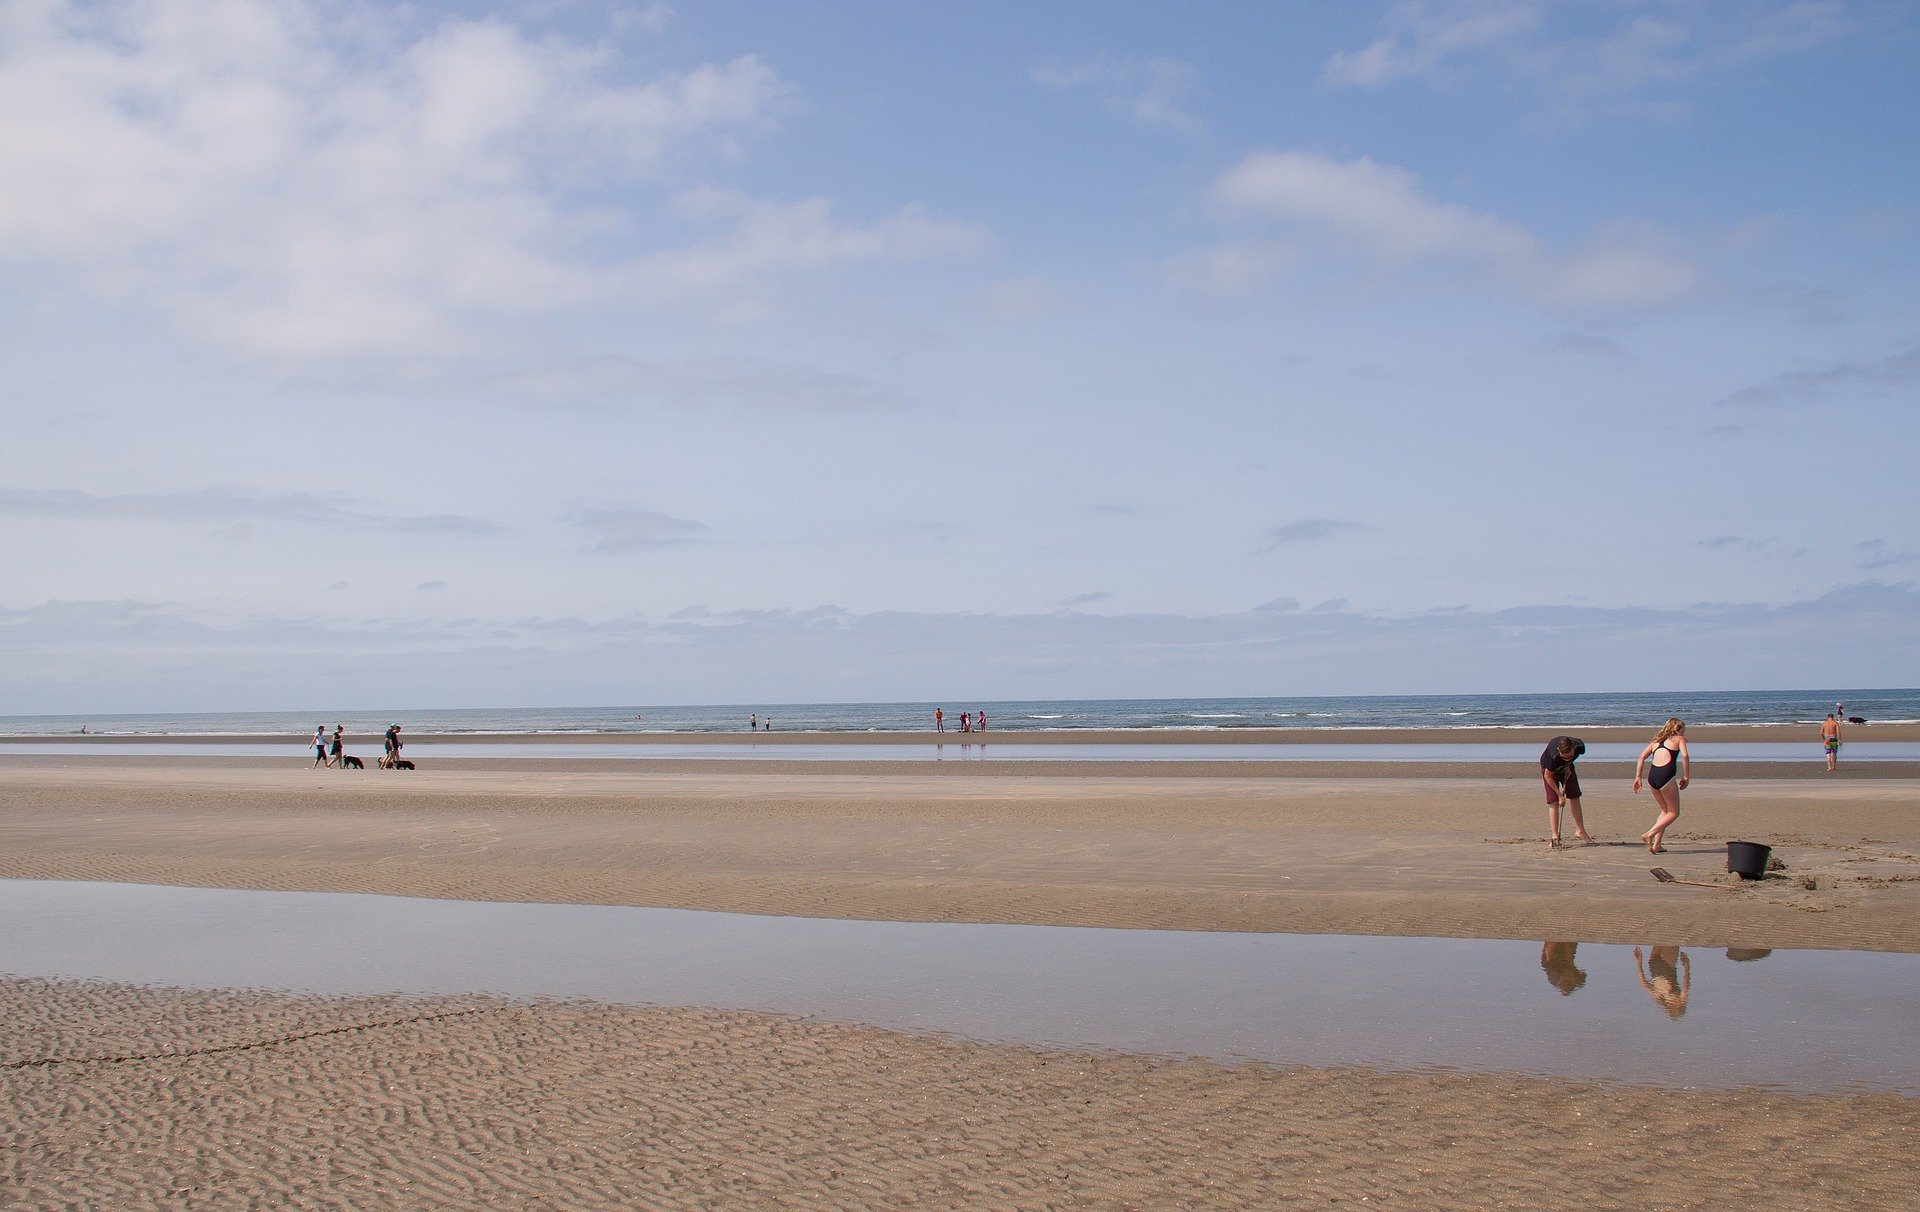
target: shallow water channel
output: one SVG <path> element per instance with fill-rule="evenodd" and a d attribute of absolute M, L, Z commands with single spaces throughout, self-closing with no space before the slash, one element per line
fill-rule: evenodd
<path fill-rule="evenodd" d="M 624 907 L 472 902 L 324 893 L 263 892 L 81 882 L 0 880 L 0 974 L 207 988 L 252 988 L 327 995 L 477 993 L 757 1011 L 1033 1045 L 1265 1062 L 1508 1071 L 1682 1087 L 1762 1085 L 1798 1091 L 1884 1090 L 1920 1096 L 1920 955 L 1833 951 L 1722 951 L 1590 944 L 827 920 Z"/>
<path fill-rule="evenodd" d="M 1503 763 L 1530 766 L 1539 761 L 1539 743 L 1236 743 L 994 743 L 982 740 L 936 744 L 829 742 L 801 744 L 524 741 L 408 741 L 403 755 L 414 760 L 493 758 L 568 760 L 591 759 L 660 760 L 664 759 L 757 760 L 792 762 L 1001 760 L 1031 762 L 1064 761 L 1152 762 L 1156 761 L 1435 762 Z M 175 740 L 143 742 L 0 741 L 0 755 L 119 758 L 165 756 L 192 757 L 279 757 L 295 765 L 312 759 L 311 743 L 222 742 Z M 1817 767 L 1825 761 L 1818 743 L 1744 742 L 1693 746 L 1693 760 L 1795 762 Z M 1920 761 L 1920 742 L 1877 741 L 1844 747 L 1845 761 Z M 1641 744 L 1601 742 L 1589 745 L 1584 760 L 1632 762 L 1641 751 Z M 378 744 L 354 742 L 347 749 L 371 765 L 380 752 Z"/>

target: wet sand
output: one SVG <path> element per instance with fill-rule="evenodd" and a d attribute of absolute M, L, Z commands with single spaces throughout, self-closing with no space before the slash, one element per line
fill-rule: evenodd
<path fill-rule="evenodd" d="M 0 1204 L 10 1206 L 595 1207 L 1288 1207 L 1344 1203 L 1427 1208 L 1591 1206 L 1907 1207 L 1920 1169 L 1920 1102 L 1891 1095 L 1798 1097 L 1760 1090 L 1674 1091 L 1522 1076 L 1290 1069 L 1041 1051 L 738 1013 L 457 1000 L 323 999 L 0 978 Z M 606 771 L 574 765 L 360 774 L 219 760 L 0 760 L 0 876 L 721 909 L 817 916 L 1920 951 L 1920 781 L 1895 778 L 1699 779 L 1685 795 L 1668 854 L 1652 859 L 1632 839 L 1653 816 L 1622 780 L 1586 779 L 1588 824 L 1606 844 L 1549 851 L 1537 777 L 1477 770 L 1446 778 L 1190 777 L 1158 765 L 1061 776 L 822 770 Z M 1758 886 L 1737 886 L 1723 870 L 1730 837 L 1772 843 L 1788 870 Z M 1646 871 L 1656 863 L 1713 888 L 1660 885 Z"/>
<path fill-rule="evenodd" d="M 743 1013 L 461 999 L 311 999 L 0 979 L 0 1197 L 11 1207 L 590 1208 L 1301 1208 L 1333 1205 L 1431 1209 L 1620 1207 L 1907 1208 L 1920 1170 L 1920 1103 L 1895 1096 L 1807 1097 L 1757 1091 L 1672 1091 L 1495 1075 L 1239 1066 L 977 1044 Z"/>
<path fill-rule="evenodd" d="M 10 758 L 0 761 L 0 876 L 531 901 L 621 904 L 850 918 L 1672 943 L 1716 946 L 1920 949 L 1920 781 L 1809 776 L 1793 780 L 1698 780 L 1683 798 L 1683 815 L 1657 860 L 1633 839 L 1654 817 L 1650 796 L 1588 774 L 1587 821 L 1602 845 L 1548 850 L 1538 778 L 1523 774 L 1425 779 L 1188 777 L 1158 764 L 1116 764 L 1104 775 L 933 773 L 778 772 L 741 762 L 731 773 L 578 770 L 565 761 L 512 770 L 334 771 L 232 763 Z M 1787 866 L 1783 877 L 1744 887 L 1724 872 L 1724 842 L 1732 837 L 1770 844 Z M 1647 873 L 1654 864 L 1725 889 L 1661 885 Z"/>

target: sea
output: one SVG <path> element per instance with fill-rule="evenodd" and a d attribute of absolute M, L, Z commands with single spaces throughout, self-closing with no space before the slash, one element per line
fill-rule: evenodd
<path fill-rule="evenodd" d="M 910 702 L 466 708 L 328 707 L 262 712 L 23 715 L 0 716 L 0 735 L 102 735 L 191 736 L 309 734 L 317 724 L 342 725 L 353 733 L 378 732 L 396 721 L 414 734 L 541 735 L 743 732 L 752 717 L 780 732 L 857 733 L 930 730 L 936 706 L 945 709 L 949 731 L 959 728 L 959 714 L 985 712 L 991 732 L 1104 730 L 1193 731 L 1257 728 L 1416 728 L 1485 727 L 1525 729 L 1655 725 L 1672 715 L 1694 724 L 1812 723 L 1843 702 L 1846 714 L 1878 723 L 1920 723 L 1920 689 L 1811 689 L 1807 690 L 1465 695 L 1409 695 Z"/>

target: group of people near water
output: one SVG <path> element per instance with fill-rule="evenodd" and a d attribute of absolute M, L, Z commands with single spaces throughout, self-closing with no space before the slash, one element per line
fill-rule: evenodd
<path fill-rule="evenodd" d="M 344 726 L 336 724 L 330 736 L 323 725 L 317 725 L 311 744 L 314 754 L 314 767 L 360 768 L 361 764 L 358 759 L 344 753 Z M 400 760 L 401 740 L 401 725 L 396 723 L 389 726 L 383 737 L 384 754 L 379 763 L 381 768 L 391 768 Z"/>
<path fill-rule="evenodd" d="M 1690 755 L 1685 735 L 1685 722 L 1672 716 L 1637 756 L 1632 790 L 1637 795 L 1645 784 L 1653 795 L 1658 811 L 1654 824 L 1640 836 L 1650 853 L 1662 853 L 1665 833 L 1680 816 L 1679 793 L 1690 783 Z M 1585 829 L 1581 807 L 1581 787 L 1575 762 L 1587 749 L 1582 739 L 1563 734 L 1550 740 L 1540 756 L 1541 773 L 1549 812 L 1550 846 L 1558 848 L 1561 843 L 1561 807 L 1569 808 L 1577 840 L 1588 843 L 1595 841 Z"/>
<path fill-rule="evenodd" d="M 1665 833 L 1680 816 L 1680 792 L 1690 784 L 1690 755 L 1685 735 L 1686 725 L 1680 718 L 1671 716 L 1642 750 L 1635 763 L 1633 790 L 1636 796 L 1645 784 L 1655 801 L 1658 813 L 1652 826 L 1640 836 L 1649 853 L 1663 853 Z M 1593 843 L 1584 825 L 1581 806 L 1581 788 L 1575 762 L 1587 750 L 1583 740 L 1569 735 L 1552 737 L 1540 756 L 1540 766 L 1549 813 L 1551 848 L 1561 846 L 1560 808 L 1569 808 L 1577 841 Z M 1828 713 L 1822 727 L 1823 746 L 1828 772 L 1836 771 L 1845 709 L 1837 702 L 1835 712 Z"/>
<path fill-rule="evenodd" d="M 982 732 L 987 731 L 987 714 L 983 709 L 976 712 L 962 711 L 960 718 L 959 731 L 963 733 Z M 936 707 L 934 711 L 935 732 L 945 732 L 946 715 L 943 708 Z"/>

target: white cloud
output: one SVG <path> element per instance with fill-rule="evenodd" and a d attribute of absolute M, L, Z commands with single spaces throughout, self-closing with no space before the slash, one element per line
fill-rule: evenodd
<path fill-rule="evenodd" d="M 1143 125 L 1192 134 L 1200 131 L 1199 123 L 1180 104 L 1197 79 L 1192 66 L 1163 58 L 1152 58 L 1094 62 L 1074 67 L 1049 66 L 1036 69 L 1031 75 L 1038 84 L 1058 90 L 1086 89 L 1096 93 L 1107 106 Z"/>
<path fill-rule="evenodd" d="M 1388 20 L 1389 32 L 1359 51 L 1337 53 L 1328 60 L 1323 75 L 1331 83 L 1360 86 L 1378 86 L 1408 77 L 1432 73 L 1450 57 L 1474 50 L 1511 43 L 1538 27 L 1538 14 L 1533 5 L 1515 4 L 1487 8 L 1479 4 L 1470 8 L 1413 3 L 1396 6 Z"/>
<path fill-rule="evenodd" d="M 603 356 L 482 374 L 403 370 L 371 378 L 313 379 L 305 385 L 319 393 L 403 391 L 413 397 L 432 397 L 464 402 L 486 401 L 512 407 L 600 410 L 640 407 L 683 409 L 751 408 L 794 412 L 838 412 L 899 408 L 904 398 L 872 379 L 800 365 L 748 357 L 645 360 L 621 356 Z"/>
<path fill-rule="evenodd" d="M 1241 294 L 1299 263 L 1303 250 L 1293 241 L 1264 238 L 1243 238 L 1176 256 L 1168 263 L 1168 275 L 1175 282 L 1194 290 L 1223 295 Z"/>
<path fill-rule="evenodd" d="M 644 509 L 623 507 L 587 509 L 577 512 L 570 519 L 588 538 L 592 550 L 605 554 L 624 554 L 699 541 L 709 528 L 702 523 Z"/>
<path fill-rule="evenodd" d="M 316 702 L 583 703 L 631 701 L 637 684 L 658 702 L 902 700 L 937 693 L 943 698 L 1125 697 L 1149 693 L 1270 694 L 1277 683 L 1296 693 L 1475 693 L 1536 687 L 1540 667 L 1553 667 L 1560 687 L 1632 690 L 1636 658 L 1652 647 L 1674 655 L 1673 677 L 1692 685 L 1910 684 L 1920 673 L 1920 588 L 1868 582 L 1785 604 L 1711 603 L 1680 608 L 1543 606 L 1389 614 L 1359 610 L 1335 598 L 1306 611 L 1285 597 L 1244 612 L 1212 615 L 1120 614 L 1070 610 L 1023 614 L 688 609 L 671 616 L 391 619 L 241 615 L 139 601 L 57 601 L 0 610 L 0 712 L 289 709 Z M 444 599 L 423 591 L 422 609 Z"/>
<path fill-rule="evenodd" d="M 989 237 L 976 225 L 932 218 L 911 206 L 872 224 L 848 226 L 834 220 L 831 200 L 767 201 L 728 191 L 705 189 L 682 194 L 678 206 L 692 218 L 724 220 L 732 225 L 723 237 L 703 244 L 643 257 L 621 271 L 629 291 L 659 303 L 697 299 L 728 317 L 750 317 L 769 307 L 783 278 L 836 266 L 869 262 L 909 262 L 933 257 L 962 256 L 983 248 Z"/>
<path fill-rule="evenodd" d="M 1232 219 L 1270 223 L 1330 241 L 1387 269 L 1425 262 L 1453 265 L 1488 274 L 1534 297 L 1559 305 L 1629 305 L 1661 302 L 1682 295 L 1693 285 L 1697 271 L 1651 229 L 1621 225 L 1598 231 L 1576 248 L 1557 251 L 1517 224 L 1498 216 L 1427 198 L 1412 173 L 1365 157 L 1347 162 L 1304 151 L 1264 151 L 1252 153 L 1213 182 L 1210 198 L 1219 212 Z M 1235 242 L 1213 252 L 1222 257 L 1248 242 Z"/>
<path fill-rule="evenodd" d="M 1350 521 L 1324 518 L 1310 518 L 1296 521 L 1272 528 L 1265 534 L 1273 546 L 1290 543 L 1319 541 L 1366 528 L 1363 524 Z"/>
<path fill-rule="evenodd" d="M 468 516 L 445 514 L 403 514 L 369 511 L 364 504 L 346 496 L 303 493 L 264 494 L 250 489 L 223 487 L 151 493 L 102 494 L 76 489 L 21 489 L 0 487 L 0 517 L 56 518 L 169 522 L 229 522 L 231 538 L 251 537 L 250 523 L 266 522 L 432 534 L 490 534 L 501 529 L 496 523 Z"/>
<path fill-rule="evenodd" d="M 908 260 L 977 245 L 977 231 L 906 210 L 865 226 L 834 222 L 824 199 L 768 203 L 731 196 L 698 208 L 729 231 L 693 248 L 634 254 L 653 242 L 634 199 L 610 206 L 608 189 L 638 189 L 698 153 L 724 152 L 742 136 L 767 129 L 787 90 L 771 68 L 753 55 L 627 83 L 607 53 L 552 37 L 535 39 L 500 21 L 446 19 L 422 36 L 381 40 L 300 0 L 125 0 L 94 6 L 66 0 L 0 1 L 0 261 L 49 271 L 47 279 L 157 308 L 212 342 L 278 355 L 318 356 L 447 348 L 470 322 L 611 299 L 735 308 L 765 305 L 765 281 L 865 260 Z"/>
<path fill-rule="evenodd" d="M 1621 108 L 1671 117 L 1686 107 L 1680 91 L 1698 80 L 1830 41 L 1851 27 L 1846 6 L 1838 0 L 1640 0 L 1636 3 L 1546 3 L 1528 0 L 1489 4 L 1484 0 L 1410 0 L 1389 10 L 1381 36 L 1359 50 L 1334 54 L 1323 67 L 1323 79 L 1336 86 L 1376 88 L 1414 79 L 1455 79 L 1476 71 L 1524 83 L 1533 90 L 1557 96 L 1561 109 Z"/>

